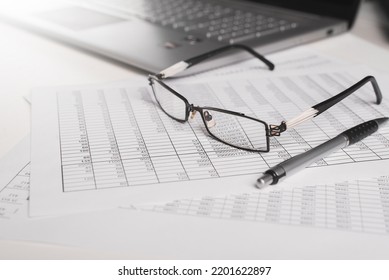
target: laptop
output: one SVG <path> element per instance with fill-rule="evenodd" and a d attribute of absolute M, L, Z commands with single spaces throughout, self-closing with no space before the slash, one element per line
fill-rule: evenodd
<path fill-rule="evenodd" d="M 8 0 L 14 4 L 0 9 L 2 17 L 65 42 L 114 59 L 147 71 L 155 73 L 179 61 L 187 59 L 228 44 L 243 44 L 252 47 L 262 54 L 267 54 L 320 39 L 327 38 L 345 32 L 351 28 L 360 4 L 361 0 L 82 0 L 76 1 L 32 0 Z M 216 66 L 229 63 L 239 57 L 220 58 Z"/>

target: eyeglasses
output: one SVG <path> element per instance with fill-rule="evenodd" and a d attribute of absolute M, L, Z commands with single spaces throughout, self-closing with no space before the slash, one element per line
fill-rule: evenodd
<path fill-rule="evenodd" d="M 269 152 L 270 148 L 270 137 L 279 136 L 288 129 L 292 128 L 319 115 L 339 102 L 369 82 L 372 84 L 376 97 L 376 103 L 380 104 L 382 100 L 382 95 L 377 82 L 373 76 L 367 76 L 355 84 L 338 94 L 320 103 L 313 106 L 292 119 L 287 121 L 283 121 L 278 125 L 268 124 L 261 120 L 246 115 L 242 113 L 213 107 L 201 107 L 193 105 L 182 95 L 167 85 L 161 80 L 172 76 L 204 60 L 233 48 L 237 48 L 248 52 L 266 64 L 270 70 L 274 70 L 274 64 L 247 46 L 241 45 L 229 45 L 190 59 L 176 63 L 157 74 L 149 75 L 148 79 L 156 100 L 160 107 L 168 116 L 177 121 L 183 123 L 188 121 L 189 117 L 193 118 L 197 112 L 200 114 L 207 131 L 212 138 L 225 144 L 239 149 L 256 152 Z"/>

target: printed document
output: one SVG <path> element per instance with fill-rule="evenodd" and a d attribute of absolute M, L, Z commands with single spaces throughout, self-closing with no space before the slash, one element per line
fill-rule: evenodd
<path fill-rule="evenodd" d="M 113 253 L 128 258 L 232 258 L 236 259 L 245 258 L 317 258 L 355 259 L 362 258 L 388 258 L 389 246 L 389 209 L 388 198 L 389 185 L 388 176 L 339 182 L 335 184 L 296 187 L 291 185 L 272 189 L 268 192 L 256 190 L 252 192 L 220 197 L 206 197 L 199 199 L 187 199 L 141 208 L 149 211 L 140 211 L 125 209 L 116 209 L 41 219 L 28 218 L 27 212 L 29 185 L 28 142 L 24 142 L 11 153 L 15 156 L 0 160 L 0 167 L 8 166 L 13 172 L 1 173 L 0 180 L 0 239 L 5 240 L 21 240 L 70 246 Z M 284 238 L 287 230 L 289 238 Z M 167 234 L 155 234 L 163 231 Z M 267 241 L 258 243 L 258 239 Z"/>
<path fill-rule="evenodd" d="M 375 96 L 369 84 L 315 119 L 285 132 L 282 136 L 271 138 L 270 153 L 253 153 L 235 149 L 212 139 L 206 134 L 200 115 L 184 124 L 175 121 L 162 112 L 156 104 L 145 80 L 145 85 L 126 83 L 80 87 L 38 89 L 33 91 L 32 140 L 31 215 L 49 215 L 109 208 L 125 204 L 151 203 L 189 197 L 245 192 L 252 191 L 259 173 L 280 162 L 320 144 L 349 128 L 370 119 L 386 116 L 389 108 L 385 96 L 382 104 L 375 105 Z M 196 105 L 217 107 L 241 112 L 274 124 L 290 119 L 314 105 L 338 93 L 361 79 L 365 75 L 349 70 L 339 70 L 339 72 L 292 76 L 244 79 L 223 81 L 204 80 L 196 84 L 175 84 L 175 88 Z M 387 124 L 379 132 L 352 146 L 334 153 L 289 179 L 288 183 L 301 184 L 322 183 L 353 178 L 357 174 L 362 177 L 376 177 L 387 172 L 389 153 L 388 147 L 389 131 Z M 383 92 L 388 89 L 388 85 L 379 79 L 379 84 Z"/>
<path fill-rule="evenodd" d="M 0 160 L 0 220 L 7 220 L 20 218 L 25 220 L 28 215 L 28 203 L 30 188 L 30 137 L 28 135 L 7 154 Z"/>

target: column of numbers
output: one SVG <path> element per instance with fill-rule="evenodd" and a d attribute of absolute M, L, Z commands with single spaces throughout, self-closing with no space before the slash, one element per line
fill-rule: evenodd
<path fill-rule="evenodd" d="M 58 108 L 60 133 L 62 170 L 64 191 L 86 190 L 95 189 L 95 181 L 94 172 L 92 164 L 87 126 L 85 120 L 85 114 L 83 106 L 82 93 L 77 91 L 75 92 L 71 92 L 59 93 L 57 96 L 59 105 Z"/>

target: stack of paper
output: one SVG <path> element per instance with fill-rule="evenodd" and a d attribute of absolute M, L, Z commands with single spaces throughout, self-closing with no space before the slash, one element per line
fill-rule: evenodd
<path fill-rule="evenodd" d="M 336 244 L 347 239 L 347 246 L 352 246 L 352 240 L 367 240 L 362 247 L 370 249 L 389 237 L 389 125 L 362 141 L 328 156 L 278 186 L 262 190 L 255 189 L 254 183 L 260 172 L 292 156 L 299 154 L 328 140 L 347 129 L 368 120 L 389 115 L 389 102 L 385 95 L 382 104 L 377 106 L 371 86 L 367 85 L 315 119 L 272 139 L 270 153 L 250 153 L 225 146 L 206 135 L 200 116 L 184 124 L 172 120 L 160 110 L 145 79 L 144 84 L 138 80 L 95 85 L 32 89 L 32 104 L 31 165 L 29 157 L 30 149 L 28 138 L 14 153 L 23 154 L 16 163 L 5 158 L 1 163 L 9 169 L 0 179 L 0 222 L 8 227 L 0 235 L 4 238 L 13 238 L 101 249 L 109 249 L 84 234 L 97 227 L 104 228 L 101 222 L 127 225 L 119 228 L 132 239 L 144 238 L 138 229 L 151 230 L 141 221 L 151 221 L 155 224 L 152 230 L 165 229 L 161 222 L 169 222 L 171 236 L 176 236 L 182 229 L 177 222 L 193 223 L 199 231 L 206 231 L 210 223 L 234 234 L 237 225 L 251 228 L 264 237 L 281 228 L 287 228 L 298 243 L 307 242 L 306 237 L 312 230 L 332 237 Z M 269 74 L 265 70 L 257 69 L 253 61 L 174 81 L 174 87 L 195 105 L 217 107 L 245 113 L 270 123 L 277 124 L 340 92 L 371 73 L 369 69 L 353 67 L 301 48 L 294 51 L 293 60 L 283 53 L 274 56 L 278 72 Z M 291 257 L 322 256 L 309 248 L 293 253 L 291 244 L 279 252 L 289 252 Z M 264 256 L 272 249 L 268 247 L 264 252 L 236 250 L 235 258 Z M 121 251 L 118 243 L 125 242 L 110 230 L 106 241 L 116 250 Z M 160 257 L 163 246 L 159 249 L 149 247 L 147 257 Z M 378 83 L 384 93 L 389 89 L 389 85 L 377 75 Z M 366 256 L 349 249 L 345 256 Z M 316 249 L 325 250 L 326 243 L 320 244 L 312 241 Z M 192 255 L 181 255 L 201 258 L 201 252 L 194 250 Z M 333 71 L 323 65 L 336 66 L 337 70 Z M 166 256 L 182 256 L 175 252 Z M 387 254 L 382 250 L 375 256 Z M 192 237 L 196 238 L 196 232 L 190 232 Z M 375 242 L 369 244 L 373 234 Z M 330 234 L 328 229 L 336 230 Z"/>

